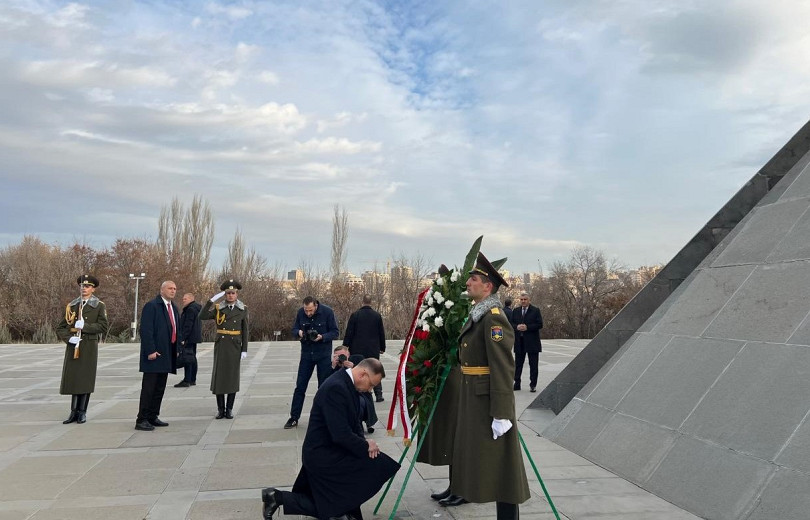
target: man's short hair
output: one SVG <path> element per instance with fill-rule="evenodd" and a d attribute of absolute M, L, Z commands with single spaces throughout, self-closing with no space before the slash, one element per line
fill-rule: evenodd
<path fill-rule="evenodd" d="M 383 378 L 385 378 L 385 373 L 384 368 L 382 364 L 378 359 L 374 358 L 365 358 L 356 366 L 365 368 L 371 373 L 375 375 L 379 375 Z"/>
<path fill-rule="evenodd" d="M 504 302 L 504 305 L 509 306 L 511 306 L 513 302 L 512 298 L 508 297 L 507 297 Z"/>
<path fill-rule="evenodd" d="M 338 346 L 333 349 L 333 353 L 335 353 L 341 350 L 345 350 L 350 351 L 349 347 L 345 345 L 342 345 Z"/>
<path fill-rule="evenodd" d="M 184 296 L 189 296 L 193 301 L 195 298 L 195 297 L 193 293 L 187 292 L 189 293 L 185 293 Z"/>
<path fill-rule="evenodd" d="M 529 294 L 526 292 L 522 292 L 520 295 L 521 299 L 523 297 L 529 298 Z"/>
<path fill-rule="evenodd" d="M 303 302 L 302 302 L 304 306 L 311 304 L 316 303 L 316 299 L 312 296 L 306 296 L 303 300 Z"/>
<path fill-rule="evenodd" d="M 372 302 L 372 298 L 370 295 L 366 294 L 365 294 L 362 301 L 364 305 L 370 305 Z"/>

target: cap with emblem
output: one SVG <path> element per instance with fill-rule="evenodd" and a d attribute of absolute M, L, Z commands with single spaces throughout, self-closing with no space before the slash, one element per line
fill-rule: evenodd
<path fill-rule="evenodd" d="M 475 265 L 469 273 L 471 275 L 476 274 L 486 276 L 493 284 L 493 293 L 496 292 L 501 285 L 508 287 L 508 284 L 498 271 L 496 267 L 493 266 L 483 254 L 479 250 Z"/>
<path fill-rule="evenodd" d="M 234 279 L 229 279 L 222 283 L 219 289 L 223 291 L 234 290 L 242 290 L 242 284 L 238 281 Z"/>
<path fill-rule="evenodd" d="M 93 287 L 98 287 L 99 283 L 98 279 L 92 275 L 88 274 L 83 274 L 77 278 L 77 285 L 89 285 Z"/>

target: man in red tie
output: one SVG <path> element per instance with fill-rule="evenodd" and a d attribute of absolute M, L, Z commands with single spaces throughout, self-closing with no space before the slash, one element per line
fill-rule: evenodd
<path fill-rule="evenodd" d="M 139 410 L 135 426 L 135 430 L 151 431 L 158 427 L 169 426 L 166 422 L 159 419 L 160 408 L 169 372 L 176 374 L 176 366 L 179 311 L 172 301 L 176 294 L 176 284 L 171 281 L 164 281 L 161 286 L 159 295 L 145 305 L 142 312 L 140 333 L 141 339 L 140 370 L 143 374 Z"/>

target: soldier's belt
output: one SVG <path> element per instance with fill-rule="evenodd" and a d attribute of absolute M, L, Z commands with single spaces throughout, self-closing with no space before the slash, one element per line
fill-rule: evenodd
<path fill-rule="evenodd" d="M 236 331 L 220 329 L 217 329 L 216 333 L 220 334 L 231 335 L 241 335 L 241 331 Z"/>
<path fill-rule="evenodd" d="M 466 366 L 462 366 L 461 368 L 463 375 L 471 375 L 475 376 L 480 375 L 490 375 L 490 366 L 472 366 L 474 367 Z"/>

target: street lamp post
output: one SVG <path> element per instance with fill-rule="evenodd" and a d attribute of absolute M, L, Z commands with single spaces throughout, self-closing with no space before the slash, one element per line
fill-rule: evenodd
<path fill-rule="evenodd" d="M 146 274 L 142 272 L 138 277 L 136 274 L 130 273 L 129 278 L 136 281 L 135 296 L 134 312 L 132 324 L 132 338 L 133 342 L 136 338 L 137 332 L 137 313 L 138 307 L 139 285 L 139 281 L 145 278 Z"/>

